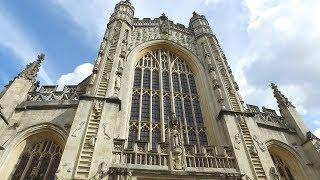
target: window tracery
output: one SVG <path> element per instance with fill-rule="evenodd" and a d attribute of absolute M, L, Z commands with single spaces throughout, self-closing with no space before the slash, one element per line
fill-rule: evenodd
<path fill-rule="evenodd" d="M 274 154 L 271 154 L 272 159 L 279 173 L 280 177 L 281 180 L 294 180 L 294 178 L 289 168 L 288 167 L 288 166 L 284 160 L 283 160 L 278 156 Z"/>
<path fill-rule="evenodd" d="M 165 50 L 159 49 L 144 55 L 138 62 L 135 69 L 133 91 L 131 107 L 130 126 L 131 126 L 135 123 L 139 124 L 137 129 L 129 128 L 128 143 L 128 147 L 132 147 L 134 140 L 135 142 L 139 133 L 139 140 L 149 142 L 149 144 L 152 149 L 156 149 L 158 143 L 162 141 L 167 141 L 167 136 L 165 132 L 170 114 L 173 111 L 182 124 L 183 128 L 183 140 L 186 144 L 199 145 L 208 145 L 207 138 L 204 128 L 203 118 L 196 85 L 194 75 L 185 61 L 175 54 Z M 163 139 L 160 137 L 166 137 Z"/>
<path fill-rule="evenodd" d="M 22 153 L 20 157 L 13 173 L 11 179 L 54 179 L 55 174 L 57 170 L 61 157 L 63 149 L 57 144 L 50 140 L 45 140 L 39 142 L 28 148 Z"/>

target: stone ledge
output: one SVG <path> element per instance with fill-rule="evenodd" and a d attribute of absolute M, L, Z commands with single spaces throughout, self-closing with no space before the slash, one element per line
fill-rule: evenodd
<path fill-rule="evenodd" d="M 119 108 L 119 112 L 121 109 L 121 100 L 117 97 L 112 97 L 104 98 L 95 96 L 87 95 L 82 95 L 78 98 L 81 100 L 97 100 L 106 101 L 107 103 L 111 103 L 118 104 Z"/>
<path fill-rule="evenodd" d="M 68 108 L 77 107 L 79 103 L 79 101 L 75 100 L 59 100 L 55 101 L 26 101 L 22 103 L 16 107 L 16 110 L 20 110 L 33 109 L 51 109 L 64 108 Z"/>
<path fill-rule="evenodd" d="M 219 118 L 220 120 L 221 116 L 226 115 L 242 115 L 248 117 L 254 117 L 255 115 L 255 113 L 249 112 L 244 112 L 236 111 L 221 109 L 217 117 L 218 120 Z"/>
<path fill-rule="evenodd" d="M 169 177 L 175 176 L 175 178 L 186 178 L 191 176 L 205 179 L 209 177 L 208 176 L 212 179 L 213 177 L 220 178 L 227 178 L 225 177 L 234 178 L 239 178 L 243 175 L 235 169 L 231 168 L 230 169 L 222 168 L 187 168 L 184 170 L 180 170 L 176 171 L 174 170 L 169 170 L 169 166 L 159 166 L 143 165 L 121 164 L 112 164 L 110 168 L 110 169 L 114 169 L 130 171 L 134 176 L 144 175 L 144 176 L 148 175 L 152 177 L 153 176 L 155 176 L 159 178 L 161 177 L 165 177 L 169 175 L 171 176 Z"/>

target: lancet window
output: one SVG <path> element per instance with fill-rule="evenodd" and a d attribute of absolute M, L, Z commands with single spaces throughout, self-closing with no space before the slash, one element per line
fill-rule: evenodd
<path fill-rule="evenodd" d="M 63 149 L 52 141 L 48 140 L 44 140 L 28 147 L 21 155 L 15 167 L 15 169 L 11 177 L 11 179 L 55 179 L 55 174 L 59 165 Z"/>
<path fill-rule="evenodd" d="M 128 147 L 132 148 L 134 141 L 138 140 L 148 142 L 151 149 L 156 150 L 158 143 L 167 141 L 166 131 L 168 124 L 171 112 L 174 112 L 176 116 L 179 120 L 182 126 L 183 143 L 187 144 L 198 145 L 208 145 L 199 98 L 195 81 L 195 77 L 188 64 L 178 56 L 169 51 L 159 49 L 154 51 L 146 53 L 138 62 L 135 69 L 132 97 L 130 121 L 130 126 L 128 136 Z M 140 128 L 132 128 L 133 125 Z"/>

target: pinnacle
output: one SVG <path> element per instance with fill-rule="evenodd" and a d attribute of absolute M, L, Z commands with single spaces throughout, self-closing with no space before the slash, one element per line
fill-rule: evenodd
<path fill-rule="evenodd" d="M 281 107 L 286 107 L 290 106 L 295 107 L 292 104 L 288 99 L 289 98 L 284 97 L 286 96 L 282 94 L 281 91 L 280 91 L 275 83 L 271 83 L 271 87 L 273 90 L 274 97 L 276 98 L 278 105 L 281 109 Z"/>
<path fill-rule="evenodd" d="M 46 54 L 42 53 L 37 56 L 37 60 L 42 62 L 43 60 L 44 62 L 45 55 Z"/>

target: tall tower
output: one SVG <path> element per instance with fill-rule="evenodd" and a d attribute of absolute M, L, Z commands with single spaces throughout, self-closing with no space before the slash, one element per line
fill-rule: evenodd
<path fill-rule="evenodd" d="M 199 14 L 193 11 L 193 15 L 190 21 L 189 26 L 193 31 L 197 45 L 198 52 L 201 52 L 203 61 L 203 65 L 204 64 L 211 80 L 213 90 L 219 103 L 220 103 L 222 109 L 226 109 L 239 112 L 243 111 L 242 101 L 241 97 L 238 92 L 239 88 L 233 77 L 231 69 L 228 65 L 225 55 L 220 47 L 217 39 L 213 33 L 205 16 Z"/>
<path fill-rule="evenodd" d="M 68 139 L 61 161 L 58 172 L 57 177 L 65 177 L 68 179 L 87 179 L 96 175 L 98 170 L 106 166 L 110 165 L 111 161 L 110 157 L 112 152 L 114 128 L 121 106 L 121 100 L 120 91 L 124 65 L 126 60 L 129 37 L 133 27 L 134 8 L 128 0 L 126 1 L 121 1 L 116 5 L 113 13 L 110 18 L 109 22 L 101 44 L 87 90 L 86 94 L 80 97 L 79 106 L 74 119 L 71 129 L 72 134 Z"/>

